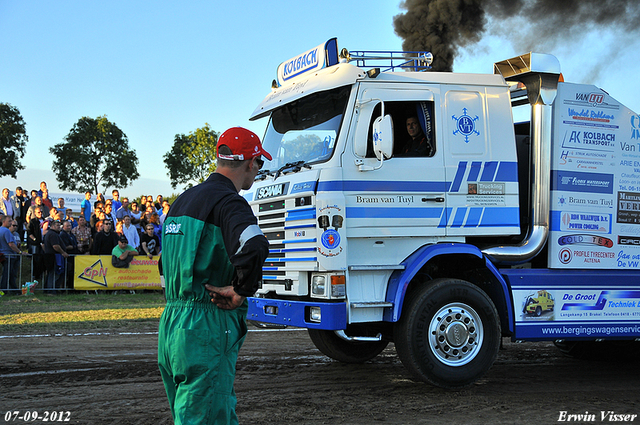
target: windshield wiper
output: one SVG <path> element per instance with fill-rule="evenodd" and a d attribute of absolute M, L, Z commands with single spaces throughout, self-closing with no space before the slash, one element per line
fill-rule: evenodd
<path fill-rule="evenodd" d="M 308 164 L 307 165 L 306 161 L 300 160 L 302 161 L 291 162 L 286 164 L 281 167 L 276 171 L 274 176 L 274 180 L 276 180 L 282 172 L 287 171 L 296 172 L 300 171 L 303 167 L 309 169 L 313 168 Z"/>

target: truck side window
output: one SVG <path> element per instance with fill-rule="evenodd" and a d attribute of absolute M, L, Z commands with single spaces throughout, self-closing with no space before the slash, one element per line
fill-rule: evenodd
<path fill-rule="evenodd" d="M 396 139 L 396 145 L 398 148 L 396 156 L 403 157 L 434 157 L 436 149 L 433 127 L 433 102 L 411 102 L 414 106 L 408 108 L 404 119 L 395 125 L 403 128 L 405 132 L 404 137 Z"/>
<path fill-rule="evenodd" d="M 394 157 L 431 157 L 435 155 L 435 136 L 433 114 L 433 102 L 427 101 L 422 102 L 412 101 L 408 102 L 385 102 L 385 113 L 392 116 L 394 127 Z M 373 147 L 373 123 L 381 114 L 381 107 L 379 103 L 374 109 L 369 127 L 366 158 L 374 158 Z M 415 138 L 411 136 L 407 125 L 410 121 Z"/>

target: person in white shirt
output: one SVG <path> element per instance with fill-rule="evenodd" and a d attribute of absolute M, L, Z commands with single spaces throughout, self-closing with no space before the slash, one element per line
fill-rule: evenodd
<path fill-rule="evenodd" d="M 140 239 L 138 231 L 136 227 L 132 224 L 131 215 L 126 215 L 123 220 L 122 234 L 126 236 L 129 245 L 137 249 L 140 245 Z"/>
<path fill-rule="evenodd" d="M 14 211 L 13 203 L 10 198 L 10 192 L 8 188 L 4 188 L 2 191 L 2 196 L 0 206 L 0 210 L 7 216 L 14 218 L 19 217 L 19 211 Z"/>

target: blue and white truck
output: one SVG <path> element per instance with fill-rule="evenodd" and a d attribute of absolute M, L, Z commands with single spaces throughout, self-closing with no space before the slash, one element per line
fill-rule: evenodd
<path fill-rule="evenodd" d="M 532 53 L 495 63 L 493 75 L 428 72 L 432 55 L 418 52 L 338 52 L 336 38 L 280 64 L 271 91 L 253 113 L 251 119 L 269 118 L 262 144 L 272 155 L 246 196 L 271 247 L 258 294 L 249 300 L 249 320 L 306 328 L 319 351 L 342 362 L 362 362 L 374 358 L 392 341 L 404 366 L 418 379 L 447 389 L 471 385 L 493 365 L 503 336 L 516 341 L 554 341 L 567 350 L 596 342 L 615 350 L 637 350 L 640 338 L 640 117 L 596 86 L 564 82 L 558 61 L 553 55 Z M 405 124 L 410 117 L 419 119 L 424 139 L 433 147 L 429 155 L 408 155 L 406 147 L 411 140 Z M 536 314 L 527 314 L 526 301 L 541 290 L 554 300 L 554 307 Z"/>

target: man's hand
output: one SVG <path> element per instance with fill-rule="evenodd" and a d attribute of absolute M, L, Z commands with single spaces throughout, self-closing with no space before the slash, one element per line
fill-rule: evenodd
<path fill-rule="evenodd" d="M 240 307 L 243 303 L 246 297 L 237 294 L 232 286 L 221 287 L 217 287 L 207 284 L 205 286 L 211 297 L 211 301 L 216 304 L 218 308 L 227 310 L 231 310 Z"/>

